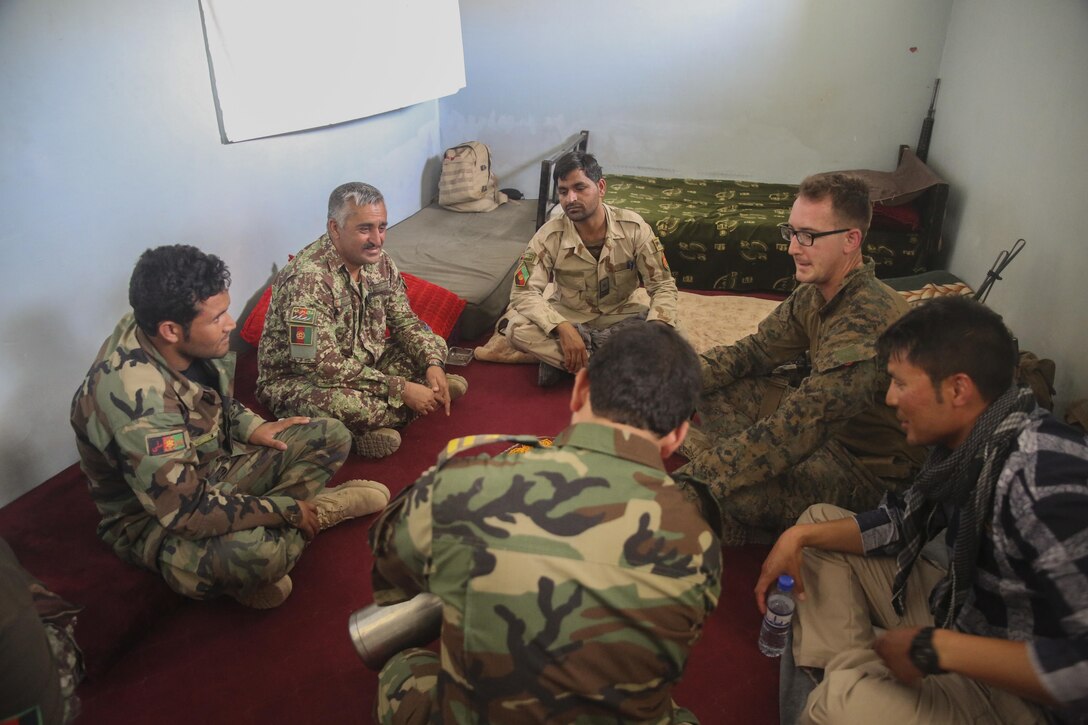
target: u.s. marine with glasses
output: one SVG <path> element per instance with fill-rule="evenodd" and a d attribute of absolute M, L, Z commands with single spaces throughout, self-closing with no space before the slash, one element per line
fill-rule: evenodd
<path fill-rule="evenodd" d="M 876 359 L 875 340 L 884 330 L 909 309 L 903 297 L 875 277 L 875 263 L 861 254 L 872 213 L 867 184 L 859 178 L 838 173 L 810 176 L 802 182 L 787 223 L 780 226 L 794 264 L 798 288 L 763 321 L 756 332 L 731 345 L 712 348 L 702 355 L 703 390 L 699 428 L 680 451 L 691 461 L 679 471 L 705 480 L 722 505 L 725 543 L 771 540 L 814 501 L 829 501 L 854 511 L 874 507 L 886 491 L 905 489 L 921 462 L 924 451 L 907 443 L 893 412 L 883 401 L 888 378 Z M 775 373 L 776 369 L 808 355 L 809 374 L 792 380 Z"/>

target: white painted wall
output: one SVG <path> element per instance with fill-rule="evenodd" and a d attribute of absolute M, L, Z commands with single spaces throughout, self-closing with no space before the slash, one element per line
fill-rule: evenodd
<path fill-rule="evenodd" d="M 1085 323 L 1088 300 L 1088 242 L 1085 234 L 1088 168 L 1088 43 L 1088 4 L 1082 0 L 1043 0 L 1027 3 L 1016 0 L 954 0 L 940 71 L 941 85 L 930 162 L 951 184 L 946 237 L 951 250 L 948 269 L 973 285 L 979 285 L 1000 251 L 1009 249 L 1018 237 L 1029 243 L 994 285 L 986 303 L 1004 316 L 1024 348 L 1057 361 L 1056 408 L 1060 413 L 1071 401 L 1088 396 L 1088 328 Z"/>
<path fill-rule="evenodd" d="M 0 410 L 0 505 L 53 475 L 77 460 L 68 415 L 71 396 L 113 324 L 127 309 L 127 284 L 132 266 L 142 249 L 168 243 L 188 242 L 223 257 L 233 271 L 232 312 L 237 317 L 278 263 L 323 232 L 328 193 L 340 182 L 363 179 L 380 187 L 387 197 L 391 223 L 415 212 L 436 182 L 434 170 L 440 152 L 437 101 L 321 130 L 232 145 L 220 144 L 197 1 L 151 0 L 4 0 L 0 5 L 0 291 Z M 366 92 L 365 63 L 344 72 L 344 92 Z"/>
<path fill-rule="evenodd" d="M 440 101 L 442 146 L 475 138 L 491 145 L 501 183 L 536 197 L 540 160 L 583 127 L 591 130 L 590 146 L 607 172 L 643 172 L 749 179 L 795 183 L 812 171 L 859 167 L 892 170 L 900 143 L 915 144 L 937 72 L 952 0 L 686 0 L 672 3 L 655 0 L 598 0 L 571 5 L 483 0 L 460 0 L 468 87 Z"/>
<path fill-rule="evenodd" d="M 188 242 L 221 255 L 233 269 L 234 314 L 263 286 L 275 265 L 321 232 L 328 191 L 349 178 L 373 182 L 386 192 L 392 222 L 414 213 L 436 190 L 436 157 L 445 146 L 471 138 L 492 145 L 502 183 L 534 194 L 539 160 L 581 127 L 592 130 L 591 146 L 608 171 L 648 171 L 794 182 L 814 170 L 849 167 L 892 168 L 898 142 L 915 143 L 933 78 L 943 77 L 930 162 L 953 183 L 949 222 L 950 270 L 977 285 L 996 254 L 1022 235 L 1030 242 L 988 300 L 1019 333 L 1024 346 L 1058 361 L 1059 407 L 1088 394 L 1083 322 L 1087 245 L 1079 239 L 1088 165 L 1088 100 L 1082 75 L 1088 66 L 1088 6 L 1081 0 L 922 0 L 906 3 L 890 0 L 687 0 L 683 3 L 605 0 L 573 6 L 461 0 L 468 88 L 452 98 L 333 128 L 229 146 L 219 144 L 197 4 L 151 0 L 6 0 L 0 4 L 0 292 L 4 304 L 0 316 L 0 505 L 76 460 L 67 415 L 71 395 L 113 322 L 127 309 L 126 282 L 139 251 L 162 243 Z"/>

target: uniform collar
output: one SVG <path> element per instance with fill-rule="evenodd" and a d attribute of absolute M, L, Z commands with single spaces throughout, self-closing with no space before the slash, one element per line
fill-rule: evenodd
<path fill-rule="evenodd" d="M 556 446 L 569 446 L 597 452 L 657 469 L 665 472 L 665 468 L 658 447 L 651 442 L 639 436 L 628 434 L 618 428 L 598 423 L 578 423 L 567 428 L 556 437 Z"/>
<path fill-rule="evenodd" d="M 315 252 L 315 261 L 321 262 L 330 273 L 342 273 L 350 282 L 350 275 L 343 260 L 332 241 L 327 231 L 318 241 L 318 248 Z"/>
<path fill-rule="evenodd" d="M 179 398 L 185 401 L 193 401 L 201 397 L 206 388 L 194 382 L 182 373 L 175 370 L 168 364 L 151 340 L 135 322 L 130 312 L 125 321 L 131 326 L 125 337 L 129 338 L 124 344 L 128 347 L 141 349 L 159 369 L 167 383 L 173 387 Z M 223 396 L 232 396 L 234 360 L 236 353 L 228 352 L 224 358 L 208 361 L 217 377 L 218 385 L 216 392 Z"/>
<path fill-rule="evenodd" d="M 868 280 L 875 277 L 875 262 L 872 258 L 862 256 L 862 264 L 847 273 L 839 289 L 832 298 L 821 305 L 823 298 L 819 293 L 815 295 L 821 316 L 829 314 L 840 304 L 842 299 L 855 289 L 867 283 Z"/>
<path fill-rule="evenodd" d="M 564 225 L 560 243 L 560 248 L 574 249 L 576 253 L 587 261 L 595 264 L 599 261 L 589 252 L 581 238 L 573 221 L 564 214 L 563 219 Z M 612 207 L 602 202 L 601 205 L 605 212 L 605 232 L 604 249 L 610 248 L 614 240 L 623 236 Z"/>

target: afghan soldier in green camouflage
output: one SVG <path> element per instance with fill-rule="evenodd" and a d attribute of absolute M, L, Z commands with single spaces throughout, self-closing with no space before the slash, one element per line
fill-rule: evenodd
<path fill-rule="evenodd" d="M 709 483 L 723 510 L 723 533 L 726 544 L 771 540 L 811 504 L 826 500 L 854 511 L 874 508 L 886 491 L 906 489 L 922 460 L 922 449 L 908 444 L 892 409 L 882 402 L 889 379 L 876 359 L 875 342 L 879 335 L 909 308 L 901 296 L 875 278 L 873 261 L 862 257 L 861 244 L 872 217 L 867 185 L 860 179 L 840 174 L 809 177 L 802 184 L 783 233 L 796 266 L 798 289 L 761 323 L 758 331 L 733 345 L 714 348 L 703 354 L 703 404 L 699 407 L 703 426 L 681 450 L 692 462 L 681 470 Z M 795 387 L 771 373 L 777 368 L 808 353 L 812 371 Z"/>
<path fill-rule="evenodd" d="M 563 378 L 561 370 L 573 373 L 585 365 L 589 356 L 618 326 L 641 320 L 659 321 L 673 326 L 677 325 L 677 289 L 666 260 L 663 246 L 639 214 L 602 204 L 606 186 L 600 166 L 592 155 L 575 151 L 558 159 L 553 174 L 564 216 L 542 225 L 519 260 L 512 288 L 510 306 L 496 328 L 517 348 L 541 360 L 540 385 L 551 385 Z M 649 308 L 630 297 L 644 283 L 651 299 Z M 554 282 L 554 292 L 546 299 L 543 293 L 550 282 Z"/>
<path fill-rule="evenodd" d="M 571 402 L 573 424 L 559 435 L 553 447 L 497 456 L 456 457 L 461 451 L 498 440 L 538 443 L 534 437 L 479 436 L 452 441 L 435 466 L 397 498 L 371 530 L 375 600 L 388 605 L 428 590 L 442 599 L 441 657 L 423 649 L 411 649 L 394 656 L 380 672 L 376 714 L 381 723 L 577 723 L 600 722 L 663 723 L 698 722 L 691 713 L 673 704 L 671 690 L 720 595 L 720 545 L 713 499 L 693 503 L 666 473 L 662 462 L 682 441 L 699 392 L 698 360 L 688 344 L 669 326 L 640 325 L 615 333 L 576 376 Z"/>
<path fill-rule="evenodd" d="M 464 377 L 444 374 L 447 344 L 422 323 L 409 306 L 403 281 L 392 259 L 383 250 L 387 221 L 384 199 L 376 187 L 352 181 L 335 189 L 329 199 L 327 233 L 306 247 L 277 275 L 259 349 L 258 399 L 278 415 L 330 416 L 341 420 L 353 434 L 356 451 L 364 457 L 383 457 L 399 448 L 401 437 L 395 428 L 442 407 L 448 416 L 451 402 L 468 390 Z"/>
<path fill-rule="evenodd" d="M 125 561 L 159 572 L 173 590 L 199 600 L 226 594 L 249 606 L 264 608 L 280 604 L 291 592 L 289 573 L 309 539 L 336 522 L 382 509 L 390 494 L 382 484 L 354 480 L 327 492 L 323 488 L 345 459 L 351 443 L 347 430 L 337 420 L 298 418 L 267 422 L 232 397 L 234 358 L 227 350 L 234 321 L 229 314 L 229 273 L 221 260 L 189 246 L 177 245 L 145 251 L 136 265 L 129 287 L 133 312 L 125 315 L 105 343 L 73 399 L 71 417 L 83 470 L 89 478 L 91 494 L 102 516 L 97 533 Z"/>

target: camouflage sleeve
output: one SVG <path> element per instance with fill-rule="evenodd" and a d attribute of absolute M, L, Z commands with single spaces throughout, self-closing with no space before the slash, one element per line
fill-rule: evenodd
<path fill-rule="evenodd" d="M 219 446 L 215 430 L 195 440 L 191 439 L 181 414 L 154 413 L 140 417 L 118 429 L 113 438 L 127 483 L 145 510 L 172 534 L 188 539 L 200 539 L 260 526 L 281 527 L 298 508 L 295 500 L 285 496 L 265 497 L 223 493 L 202 477 L 198 469 L 197 449 L 202 446 Z"/>
<path fill-rule="evenodd" d="M 658 320 L 673 326 L 677 325 L 677 287 L 669 269 L 663 245 L 646 224 L 641 223 L 636 234 L 635 258 L 639 273 L 650 297 L 650 309 L 647 316 L 647 321 Z"/>
<path fill-rule="evenodd" d="M 262 425 L 267 422 L 264 418 L 249 409 L 235 398 L 227 398 L 224 405 L 224 414 L 230 422 L 231 437 L 239 442 L 248 443 L 253 433 Z"/>
<path fill-rule="evenodd" d="M 760 324 L 756 332 L 732 344 L 714 347 L 704 352 L 701 356 L 704 391 L 710 391 L 724 387 L 739 379 L 768 374 L 777 366 L 794 360 L 808 349 L 810 344 L 807 334 L 793 314 L 796 296 L 791 296 L 780 304 Z"/>
<path fill-rule="evenodd" d="M 545 288 L 552 279 L 556 255 L 561 235 L 558 231 L 545 231 L 547 225 L 534 235 L 526 250 L 518 260 L 511 292 L 511 307 L 538 326 L 546 333 L 550 333 L 558 325 L 566 320 L 545 298 L 543 294 Z"/>
<path fill-rule="evenodd" d="M 430 360 L 446 361 L 447 345 L 439 336 L 427 329 L 418 316 L 411 308 L 407 297 L 405 284 L 391 259 L 392 277 L 390 281 L 392 292 L 386 310 L 386 320 L 392 337 L 415 361 L 421 367 L 425 367 Z"/>
<path fill-rule="evenodd" d="M 391 501 L 371 528 L 369 534 L 370 545 L 373 553 L 372 586 L 376 603 L 384 605 L 405 601 L 427 588 L 428 563 L 431 557 L 432 505 L 436 481 L 435 470 L 431 469 Z"/>
<path fill-rule="evenodd" d="M 294 346 L 290 353 L 293 373 L 302 376 L 318 387 L 331 388 L 341 387 L 350 388 L 377 397 L 398 398 L 403 387 L 403 379 L 396 376 L 387 376 L 377 369 L 367 365 L 357 356 L 349 356 L 342 353 L 343 337 L 352 335 L 352 331 L 343 327 L 338 320 L 336 292 L 316 274 L 303 274 L 290 277 L 274 288 L 271 310 L 275 310 L 285 318 L 281 321 L 288 331 L 299 329 L 313 335 L 306 345 Z M 306 316 L 301 325 L 293 318 L 297 314 Z M 340 305 L 349 305 L 350 301 L 340 300 Z"/>
<path fill-rule="evenodd" d="M 775 412 L 739 433 L 720 440 L 706 453 L 693 462 L 693 472 L 696 476 L 713 482 L 711 486 L 715 494 L 722 496 L 731 490 L 760 483 L 783 472 L 801 461 L 822 445 L 851 419 L 871 406 L 878 383 L 879 369 L 875 360 L 868 360 L 820 372 L 814 372 L 804 379 L 799 388 L 786 398 Z"/>

